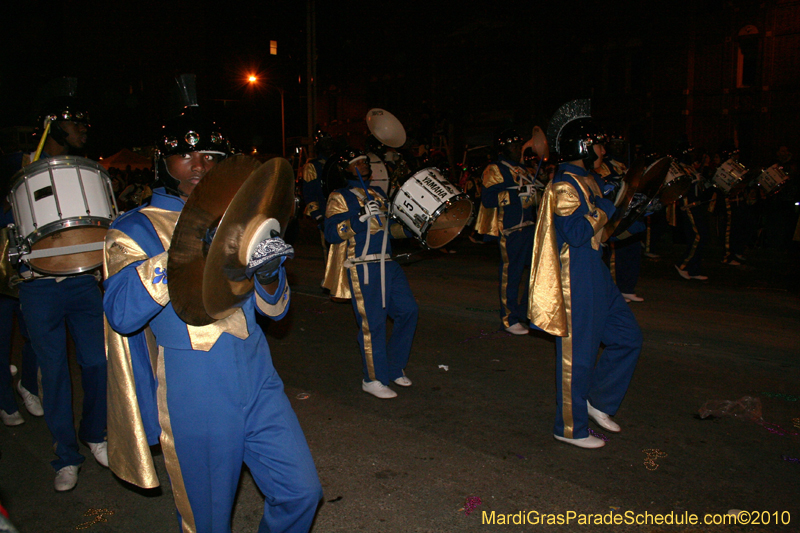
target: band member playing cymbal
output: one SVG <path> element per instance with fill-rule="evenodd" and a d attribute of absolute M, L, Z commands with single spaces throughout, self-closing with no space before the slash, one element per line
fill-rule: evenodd
<path fill-rule="evenodd" d="M 387 216 L 388 201 L 381 189 L 368 186 L 371 169 L 367 156 L 359 150 L 350 149 L 339 155 L 339 168 L 347 179 L 347 186 L 332 192 L 328 199 L 325 218 L 325 238 L 334 245 L 329 254 L 326 276 L 326 286 L 333 296 L 351 298 L 359 331 L 358 340 L 361 350 L 363 371 L 362 390 L 379 398 L 386 399 L 397 397 L 397 393 L 388 386 L 392 382 L 403 387 L 411 386 L 412 381 L 403 373 L 409 359 L 418 316 L 418 307 L 402 268 L 391 259 L 391 246 L 388 239 L 410 237 L 402 225 Z M 387 344 L 386 319 L 393 319 L 393 332 Z"/>
<path fill-rule="evenodd" d="M 482 180 L 481 206 L 475 225 L 477 232 L 498 240 L 501 258 L 499 274 L 500 313 L 502 325 L 506 331 L 516 335 L 528 335 L 526 314 L 527 295 L 525 289 L 520 295 L 520 284 L 523 272 L 530 259 L 533 242 L 535 215 L 533 208 L 536 199 L 533 187 L 534 178 L 521 163 L 523 140 L 515 131 L 510 129 L 502 131 L 496 140 L 498 159 L 484 170 Z"/>
<path fill-rule="evenodd" d="M 201 114 L 197 106 L 187 106 L 181 115 L 167 122 L 157 142 L 157 182 L 150 202 L 119 217 L 110 228 L 106 241 L 106 272 L 104 306 L 107 319 L 110 387 L 109 455 L 112 470 L 123 479 L 147 489 L 159 485 L 148 446 L 160 442 L 165 456 L 181 530 L 206 533 L 230 531 L 232 509 L 243 461 L 266 498 L 259 531 L 304 532 L 310 529 L 322 492 L 308 445 L 273 364 L 264 334 L 255 319 L 255 311 L 278 320 L 287 313 L 290 295 L 283 264 L 294 252 L 278 235 L 261 241 L 250 256 L 244 275 L 254 281 L 255 290 L 233 314 L 204 326 L 190 326 L 179 317 L 172 303 L 168 283 L 171 274 L 167 269 L 173 232 L 188 197 L 220 160 L 229 154 L 228 142 L 217 127 Z"/>
<path fill-rule="evenodd" d="M 616 413 L 629 385 L 642 345 L 642 335 L 635 318 L 612 280 L 608 269 L 602 261 L 601 238 L 604 226 L 615 210 L 614 204 L 603 197 L 596 181 L 588 172 L 605 153 L 602 134 L 585 111 L 579 114 L 566 105 L 555 114 L 550 126 L 556 150 L 564 161 L 544 192 L 534 243 L 530 284 L 530 317 L 533 326 L 556 336 L 557 415 L 553 432 L 556 439 L 582 448 L 600 448 L 605 441 L 589 434 L 588 421 L 592 420 L 607 431 L 618 432 L 621 427 L 610 418 Z M 602 343 L 605 347 L 598 359 L 598 352 Z"/>

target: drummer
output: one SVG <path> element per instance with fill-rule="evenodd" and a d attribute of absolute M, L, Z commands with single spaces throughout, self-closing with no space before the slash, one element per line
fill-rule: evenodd
<path fill-rule="evenodd" d="M 231 513 L 243 460 L 266 498 L 259 531 L 309 531 L 322 492 L 308 445 L 273 365 L 267 341 L 255 319 L 256 311 L 277 320 L 287 313 L 290 293 L 283 262 L 293 256 L 293 249 L 276 236 L 262 241 L 251 255 L 245 275 L 254 279 L 255 290 L 234 314 L 206 326 L 191 327 L 177 315 L 170 298 L 167 267 L 173 233 L 187 197 L 229 151 L 227 140 L 196 106 L 185 106 L 183 113 L 167 122 L 158 139 L 157 186 L 149 203 L 124 214 L 113 223 L 106 239 L 106 269 L 104 306 L 109 326 L 107 333 L 111 382 L 109 440 L 112 470 L 124 480 L 148 489 L 159 485 L 148 446 L 161 442 L 182 531 L 211 532 L 230 531 Z M 151 347 L 148 337 L 154 337 L 155 346 Z"/>
<path fill-rule="evenodd" d="M 362 390 L 381 399 L 395 398 L 398 394 L 388 385 L 392 383 L 407 388 L 413 384 L 404 371 L 409 359 L 418 316 L 418 307 L 402 268 L 392 260 L 389 238 L 403 238 L 412 236 L 402 225 L 387 217 L 388 202 L 382 190 L 367 185 L 372 173 L 368 158 L 361 150 L 350 149 L 336 156 L 339 168 L 347 176 L 347 186 L 331 193 L 328 199 L 325 218 L 325 238 L 334 245 L 329 254 L 326 272 L 326 287 L 330 289 L 332 296 L 351 299 L 359 331 L 358 340 L 361 349 L 363 376 Z M 386 318 L 393 319 L 393 332 L 387 344 Z"/>
<path fill-rule="evenodd" d="M 503 329 L 515 335 L 527 335 L 529 331 L 527 324 L 527 297 L 525 288 L 520 292 L 520 284 L 523 272 L 530 261 L 535 224 L 533 177 L 522 164 L 522 148 L 524 140 L 514 129 L 506 129 L 499 134 L 495 142 L 498 153 L 497 160 L 487 166 L 483 173 L 482 184 L 481 205 L 475 225 L 477 232 L 499 242 L 500 257 L 499 278 L 500 316 Z"/>
<path fill-rule="evenodd" d="M 67 491 L 76 487 L 79 469 L 85 458 L 79 449 L 79 439 L 87 445 L 98 463 L 104 467 L 108 466 L 106 443 L 106 361 L 103 331 L 102 297 L 98 284 L 101 276 L 99 270 L 66 277 L 42 276 L 23 267 L 22 276 L 27 279 L 20 287 L 20 304 L 41 372 L 42 380 L 44 417 L 52 436 L 57 459 L 51 462 L 56 472 L 54 486 L 56 491 Z M 44 136 L 41 155 L 42 159 L 83 153 L 88 140 L 89 115 L 71 91 L 67 95 L 52 99 L 45 107 L 45 114 L 41 124 L 50 131 Z M 67 327 L 74 342 L 77 360 L 81 368 L 81 382 L 83 389 L 83 414 L 77 436 L 73 419 L 71 382 L 66 341 Z M 23 158 L 23 164 L 33 160 L 34 156 Z"/>

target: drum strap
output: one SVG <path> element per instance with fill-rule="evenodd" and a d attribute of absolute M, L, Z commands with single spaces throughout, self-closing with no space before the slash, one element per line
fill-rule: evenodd
<path fill-rule="evenodd" d="M 519 176 L 521 185 L 523 181 L 529 184 L 534 184 L 534 180 L 528 171 L 521 167 L 512 165 L 506 161 L 502 161 L 502 164 L 509 168 L 513 175 Z"/>

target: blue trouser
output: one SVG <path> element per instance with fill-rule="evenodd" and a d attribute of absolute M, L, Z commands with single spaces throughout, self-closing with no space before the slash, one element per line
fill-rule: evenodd
<path fill-rule="evenodd" d="M 21 376 L 22 386 L 34 395 L 38 395 L 38 382 L 36 358 L 30 340 L 24 319 L 20 311 L 19 300 L 8 296 L 0 295 L 0 408 L 10 415 L 18 410 L 14 395 L 12 385 L 12 377 L 9 369 L 13 334 L 13 318 L 16 314 L 19 329 L 24 341 L 22 352 L 22 361 Z"/>
<path fill-rule="evenodd" d="M 65 466 L 81 464 L 85 458 L 78 451 L 78 437 L 87 442 L 102 442 L 105 438 L 107 407 L 106 389 L 107 375 L 104 334 L 102 298 L 96 279 L 86 275 L 66 278 L 60 282 L 48 278 L 20 284 L 20 302 L 42 377 L 44 419 L 52 435 L 58 459 L 51 463 L 57 471 Z M 67 353 L 67 327 L 75 345 L 77 361 L 81 368 L 81 380 L 83 388 L 83 410 L 78 433 L 76 437 L 72 406 L 72 392 Z"/>
<path fill-rule="evenodd" d="M 359 331 L 358 340 L 361 350 L 364 380 L 368 382 L 376 380 L 386 385 L 390 382 L 402 376 L 409 359 L 418 316 L 418 307 L 402 268 L 396 262 L 388 261 L 385 265 L 385 274 L 386 308 L 382 307 L 380 263 L 373 263 L 357 266 L 358 276 L 353 277 L 353 268 L 348 269 L 353 306 Z M 393 319 L 392 335 L 387 347 L 386 317 Z M 363 282 L 365 268 L 369 268 L 369 285 Z"/>
<path fill-rule="evenodd" d="M 258 532 L 308 532 L 322 495 L 322 490 L 305 437 L 283 389 L 283 384 L 273 365 L 264 335 L 254 334 L 244 341 L 224 333 L 210 352 L 163 348 L 163 367 L 159 367 L 159 415 L 162 428 L 162 444 L 180 521 L 193 522 L 196 533 L 229 533 L 231 529 L 231 513 L 243 463 L 247 464 L 257 485 L 266 498 L 263 515 Z M 163 393 L 168 401 L 164 407 Z"/>
<path fill-rule="evenodd" d="M 503 327 L 508 327 L 521 322 L 527 325 L 527 282 L 520 295 L 520 284 L 523 272 L 531 259 L 535 226 L 531 225 L 519 230 L 500 237 L 499 248 L 501 255 L 501 264 L 499 270 L 500 283 L 499 292 L 501 306 L 500 313 Z"/>
<path fill-rule="evenodd" d="M 708 239 L 708 224 L 705 205 L 685 210 L 679 210 L 680 223 L 685 237 L 687 241 L 687 247 L 678 265 L 682 270 L 686 270 L 691 276 L 700 275 L 700 268 L 702 260 L 702 253 Z"/>
<path fill-rule="evenodd" d="M 567 303 L 570 337 L 556 337 L 557 356 L 556 369 L 557 391 L 557 410 L 554 434 L 570 438 L 583 438 L 588 436 L 588 425 L 587 400 L 591 402 L 592 406 L 609 415 L 616 413 L 629 386 L 642 345 L 642 335 L 638 323 L 613 282 L 607 269 L 599 258 L 588 267 L 584 264 L 572 265 L 570 275 L 570 297 Z M 598 360 L 598 353 L 601 343 L 606 346 Z"/>

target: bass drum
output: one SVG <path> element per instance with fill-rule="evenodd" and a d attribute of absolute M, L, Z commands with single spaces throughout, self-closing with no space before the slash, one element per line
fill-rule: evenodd
<path fill-rule="evenodd" d="M 691 186 L 693 178 L 688 169 L 676 160 L 672 160 L 664 182 L 659 191 L 657 196 L 660 204 L 667 205 L 675 202 L 685 196 Z"/>
<path fill-rule="evenodd" d="M 118 212 L 109 176 L 106 170 L 95 162 L 81 157 L 61 156 L 35 162 L 25 167 L 14 176 L 11 191 L 8 198 L 13 210 L 18 239 L 31 252 L 19 258 L 33 269 L 43 274 L 61 276 L 82 273 L 99 267 L 103 261 L 103 249 L 105 237 L 108 228 Z"/>
<path fill-rule="evenodd" d="M 419 171 L 409 177 L 397 190 L 392 197 L 391 202 L 390 215 L 401 223 L 419 239 L 424 246 L 433 250 L 446 245 L 459 235 L 471 217 L 472 203 L 466 195 L 444 179 L 440 172 L 434 168 L 427 168 Z"/>

